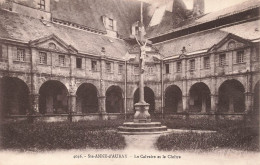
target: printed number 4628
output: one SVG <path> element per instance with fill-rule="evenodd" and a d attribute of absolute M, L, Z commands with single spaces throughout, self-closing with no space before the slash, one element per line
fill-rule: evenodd
<path fill-rule="evenodd" d="M 83 158 L 83 156 L 81 155 L 74 155 L 73 158 Z"/>

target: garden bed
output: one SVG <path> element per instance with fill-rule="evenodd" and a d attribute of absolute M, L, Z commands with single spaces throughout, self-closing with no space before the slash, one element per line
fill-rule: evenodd
<path fill-rule="evenodd" d="M 86 148 L 107 149 L 123 149 L 126 144 L 123 136 L 117 133 L 113 130 L 123 123 L 123 121 L 118 121 L 114 120 L 112 121 L 99 121 L 69 122 L 44 123 L 40 123 L 42 122 L 30 124 L 25 122 L 15 123 L 6 123 L 1 125 L 1 137 L 0 135 L 1 147 L 3 149 L 10 149 L 40 151 L 45 150 L 68 149 L 82 149 Z"/>
<path fill-rule="evenodd" d="M 168 135 L 163 135 L 159 137 L 156 143 L 157 149 L 162 150 L 204 150 L 211 150 L 219 148 L 238 149 L 240 150 L 255 151 L 259 151 L 259 128 L 257 123 L 248 121 L 247 122 L 243 121 L 221 120 L 223 121 L 201 120 L 187 120 L 189 121 L 182 120 L 182 122 L 179 120 L 166 120 L 162 122 L 169 127 L 168 128 L 192 130 L 211 130 L 218 131 L 215 133 L 199 133 L 191 132 L 179 133 L 175 133 Z"/>

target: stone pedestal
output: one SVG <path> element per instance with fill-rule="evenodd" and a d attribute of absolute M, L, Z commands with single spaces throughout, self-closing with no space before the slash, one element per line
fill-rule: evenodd
<path fill-rule="evenodd" d="M 149 104 L 144 102 L 145 103 L 137 103 L 133 106 L 135 106 L 135 111 L 136 111 L 134 115 L 134 123 L 149 123 L 151 122 L 151 118 L 149 112 L 148 113 L 149 108 Z"/>

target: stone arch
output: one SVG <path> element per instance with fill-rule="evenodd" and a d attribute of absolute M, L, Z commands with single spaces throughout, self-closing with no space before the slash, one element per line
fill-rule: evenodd
<path fill-rule="evenodd" d="M 77 97 L 76 102 L 77 112 L 88 113 L 97 113 L 98 111 L 98 94 L 96 86 L 90 83 L 82 83 L 78 88 L 76 92 Z"/>
<path fill-rule="evenodd" d="M 245 89 L 243 85 L 240 81 L 233 79 L 229 80 L 227 80 L 223 82 L 220 86 L 218 90 L 218 111 L 223 112 L 244 112 L 245 110 L 245 94 L 244 96 Z"/>
<path fill-rule="evenodd" d="M 4 77 L 0 79 L 0 104 L 1 114 L 3 114 L 3 116 L 8 115 L 26 115 L 29 111 L 30 107 L 29 98 L 30 91 L 28 85 L 22 80 L 16 77 Z"/>
<path fill-rule="evenodd" d="M 76 93 L 76 89 L 74 93 L 72 92 L 74 91 L 69 88 L 71 88 L 70 85 L 69 80 L 70 82 L 70 80 L 62 78 L 52 77 L 38 77 L 38 81 L 36 90 L 39 91 L 40 91 L 40 89 L 46 82 L 53 81 L 59 82 L 64 85 L 65 88 L 66 86 L 67 91 L 72 94 L 75 94 Z"/>
<path fill-rule="evenodd" d="M 122 113 L 123 111 L 123 93 L 122 89 L 118 86 L 113 85 L 109 87 L 106 92 L 106 112 L 109 113 Z"/>
<path fill-rule="evenodd" d="M 52 113 L 56 113 L 60 114 L 64 113 L 68 113 L 68 90 L 66 86 L 61 82 L 56 80 L 48 80 L 42 84 L 39 90 L 40 97 L 39 98 L 39 111 L 41 114 Z"/>
<path fill-rule="evenodd" d="M 96 81 L 88 81 L 87 79 L 87 82 L 79 81 L 81 82 L 76 82 L 76 89 L 78 90 L 79 87 L 85 84 L 90 84 L 94 86 L 92 87 L 95 87 L 97 91 L 96 90 L 97 94 L 97 97 L 101 96 L 100 95 L 99 84 L 97 83 L 94 82 Z"/>
<path fill-rule="evenodd" d="M 149 114 L 154 113 L 155 109 L 155 95 L 152 89 L 148 87 L 144 87 L 144 98 L 145 102 L 146 102 L 150 104 L 149 109 L 149 113 L 151 113 Z M 134 104 L 139 102 L 139 88 L 137 88 L 134 93 Z"/>
<path fill-rule="evenodd" d="M 189 91 L 189 107 L 191 112 L 206 112 L 210 111 L 211 105 L 211 100 L 210 95 L 211 93 L 209 88 L 206 84 L 202 82 L 199 82 L 192 85 Z"/>
<path fill-rule="evenodd" d="M 217 83 L 216 89 L 219 89 L 222 84 L 226 81 L 235 80 L 241 84 L 245 87 L 246 87 L 246 79 L 242 77 L 237 77 L 235 78 L 229 78 L 217 79 L 218 82 Z"/>
<path fill-rule="evenodd" d="M 180 88 L 176 85 L 170 85 L 172 86 L 168 86 L 165 91 L 165 105 L 164 112 L 167 113 L 174 113 L 179 112 L 183 110 L 182 97 L 182 92 Z"/>

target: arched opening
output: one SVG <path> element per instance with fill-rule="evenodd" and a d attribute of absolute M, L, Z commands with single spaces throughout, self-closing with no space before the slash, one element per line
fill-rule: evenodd
<path fill-rule="evenodd" d="M 154 93 L 152 89 L 148 87 L 144 87 L 144 98 L 145 102 L 150 104 L 149 108 L 149 112 L 150 114 L 154 113 L 155 107 L 155 100 Z M 139 102 L 139 88 L 135 91 L 134 96 L 134 104 Z"/>
<path fill-rule="evenodd" d="M 182 111 L 183 107 L 182 102 L 182 92 L 180 88 L 179 87 L 175 85 L 170 85 L 172 86 L 167 87 L 165 94 L 165 107 L 164 112 L 167 113 L 174 113 Z"/>
<path fill-rule="evenodd" d="M 222 83 L 219 89 L 218 107 L 218 111 L 223 112 L 243 112 L 245 109 L 245 98 L 244 94 L 245 90 L 243 86 L 239 81 L 235 80 L 226 80 L 226 81 Z"/>
<path fill-rule="evenodd" d="M 206 112 L 210 111 L 211 105 L 210 90 L 206 84 L 201 82 L 195 84 L 190 88 L 189 95 L 189 107 L 191 112 Z"/>
<path fill-rule="evenodd" d="M 112 86 L 108 88 L 106 92 L 106 112 L 109 113 L 118 113 L 123 112 L 123 94 L 122 89 L 118 86 Z"/>
<path fill-rule="evenodd" d="M 257 82 L 257 83 L 254 88 L 254 92 L 253 103 L 253 111 L 258 117 L 259 113 L 259 104 L 260 100 L 259 96 L 260 92 L 260 85 L 259 87 L 260 83 L 260 82 Z"/>
<path fill-rule="evenodd" d="M 98 102 L 97 91 L 96 87 L 93 84 L 85 83 L 81 85 L 80 85 L 76 92 L 77 98 L 77 110 L 78 112 L 87 113 L 94 113 L 98 112 Z"/>
<path fill-rule="evenodd" d="M 46 82 L 40 87 L 39 94 L 40 94 L 39 101 L 39 111 L 41 114 L 52 113 L 68 113 L 68 99 L 67 94 L 68 96 L 68 91 L 65 85 L 58 81 L 52 80 Z"/>
<path fill-rule="evenodd" d="M 9 77 L 5 77 L 1 79 L 0 78 L 1 83 L 0 84 L 1 98 L 1 103 L 2 109 L 1 107 L 1 112 L 3 116 L 8 115 L 26 115 L 27 112 L 29 112 L 30 105 L 29 104 L 29 89 L 26 83 L 20 79 L 18 78 Z"/>

